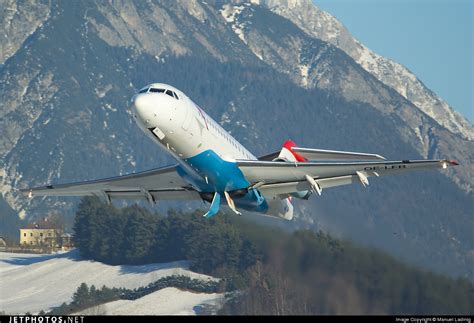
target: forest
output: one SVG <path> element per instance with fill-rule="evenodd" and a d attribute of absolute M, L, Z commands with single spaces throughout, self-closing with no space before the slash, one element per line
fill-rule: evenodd
<path fill-rule="evenodd" d="M 229 296 L 219 314 L 268 314 L 272 315 L 311 314 L 400 314 L 422 315 L 433 314 L 457 314 L 464 315 L 474 313 L 474 285 L 466 279 L 454 279 L 406 265 L 380 251 L 358 246 L 351 242 L 335 239 L 326 233 L 307 230 L 298 230 L 290 233 L 274 227 L 257 224 L 246 216 L 241 217 L 220 213 L 212 219 L 203 219 L 201 210 L 189 213 L 171 210 L 166 214 L 157 214 L 137 205 L 121 208 L 103 203 L 97 198 L 87 197 L 79 204 L 75 219 L 74 238 L 83 258 L 95 260 L 110 264 L 143 264 L 187 259 L 191 263 L 190 270 L 222 278 L 221 291 L 227 291 Z"/>

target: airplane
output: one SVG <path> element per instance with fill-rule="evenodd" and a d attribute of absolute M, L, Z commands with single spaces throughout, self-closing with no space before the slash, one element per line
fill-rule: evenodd
<path fill-rule="evenodd" d="M 162 200 L 202 200 L 211 204 L 204 216 L 209 219 L 218 213 L 221 203 L 226 205 L 239 216 L 242 209 L 288 220 L 293 220 L 293 198 L 306 200 L 313 194 L 321 195 L 324 189 L 355 183 L 369 185 L 368 177 L 402 173 L 411 170 L 441 168 L 458 165 L 454 160 L 412 160 L 388 161 L 382 156 L 376 154 L 316 149 L 299 147 L 288 139 L 280 150 L 257 158 L 181 91 L 165 83 L 153 83 L 142 88 L 131 99 L 131 111 L 136 124 L 151 140 L 173 156 L 178 164 L 122 176 L 76 183 L 52 185 L 20 190 L 29 196 L 99 196 L 109 203 L 114 199 L 144 199 L 153 205 Z"/>

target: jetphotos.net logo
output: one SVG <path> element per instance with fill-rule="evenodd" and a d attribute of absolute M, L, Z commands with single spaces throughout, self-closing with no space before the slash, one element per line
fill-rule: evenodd
<path fill-rule="evenodd" d="M 83 323 L 84 316 L 10 316 L 8 321 L 1 320 L 0 323 Z"/>

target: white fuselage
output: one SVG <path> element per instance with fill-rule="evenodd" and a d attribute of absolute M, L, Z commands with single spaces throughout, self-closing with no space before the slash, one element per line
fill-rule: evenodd
<path fill-rule="evenodd" d="M 183 177 L 200 192 L 240 192 L 248 189 L 251 183 L 247 181 L 238 168 L 235 161 L 239 159 L 250 160 L 258 159 L 251 153 L 197 105 L 182 92 L 171 86 L 161 83 L 154 83 L 142 89 L 132 99 L 132 111 L 133 117 L 140 128 L 156 143 L 166 150 L 179 162 L 183 169 Z M 262 202 L 257 191 L 254 197 L 248 196 L 235 202 L 245 208 L 264 213 L 271 210 L 274 214 L 287 218 L 292 211 L 291 203 L 286 198 L 282 201 L 276 197 L 272 197 Z"/>
<path fill-rule="evenodd" d="M 256 159 L 256 157 L 252 154 L 215 121 L 209 116 L 196 104 L 183 93 L 175 88 L 165 84 L 155 83 L 148 87 L 170 90 L 176 94 L 178 99 L 165 93 L 153 92 L 139 93 L 133 97 L 132 112 L 138 126 L 154 140 L 164 146 L 171 154 L 179 159 L 185 159 L 193 157 L 207 150 L 212 150 L 224 160 L 233 161 L 237 159 Z M 148 129 L 157 128 L 154 134 Z"/>

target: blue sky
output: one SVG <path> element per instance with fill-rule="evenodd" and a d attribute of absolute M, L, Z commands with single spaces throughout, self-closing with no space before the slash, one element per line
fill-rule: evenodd
<path fill-rule="evenodd" d="M 474 28 L 473 24 L 474 8 L 474 1 L 470 0 L 312 0 L 317 6 L 333 15 L 341 21 L 355 37 L 373 51 L 401 63 L 414 73 L 426 86 L 435 92 L 445 100 L 456 110 L 474 122 L 474 109 L 473 94 L 474 88 L 473 77 L 474 71 L 473 56 Z"/>

